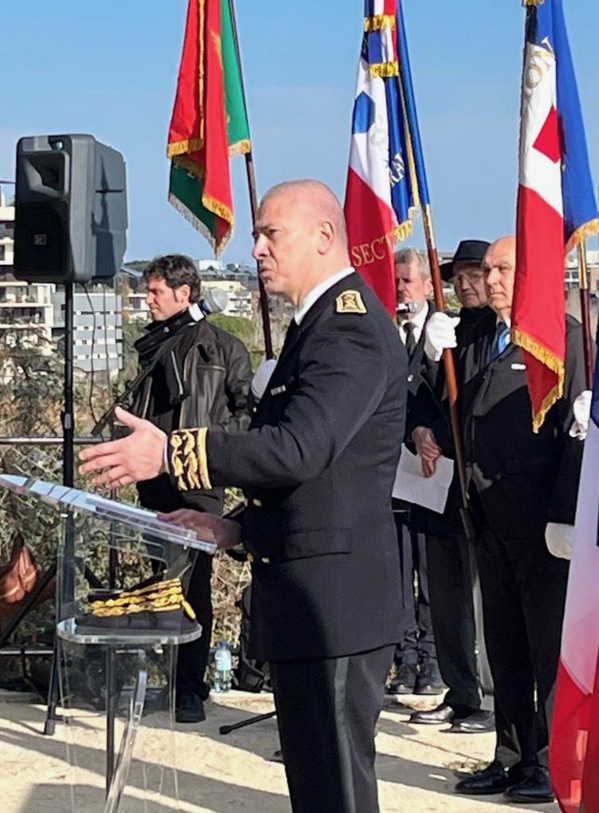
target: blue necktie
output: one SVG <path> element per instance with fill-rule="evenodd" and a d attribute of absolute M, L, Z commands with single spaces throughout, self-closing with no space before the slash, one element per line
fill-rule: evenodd
<path fill-rule="evenodd" d="M 509 344 L 510 342 L 510 329 L 504 322 L 500 321 L 497 325 L 496 331 L 492 345 L 491 352 L 491 360 L 492 362 L 499 358 Z"/>

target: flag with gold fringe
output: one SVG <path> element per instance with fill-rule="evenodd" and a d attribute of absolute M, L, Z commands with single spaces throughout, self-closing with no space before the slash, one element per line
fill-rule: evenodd
<path fill-rule="evenodd" d="M 395 243 L 411 235 L 413 215 L 416 209 L 428 205 L 429 201 L 408 54 L 406 34 L 400 0 L 365 0 L 364 27 L 353 114 L 351 148 L 345 200 L 345 208 L 352 264 L 373 288 L 391 315 L 395 315 L 397 301 L 394 262 Z"/>
<path fill-rule="evenodd" d="M 169 130 L 167 154 L 171 161 L 169 202 L 180 212 L 209 240 L 217 256 L 221 253 L 232 233 L 234 222 L 229 156 L 250 151 L 249 129 L 242 85 L 238 50 L 230 0 L 189 0 L 182 55 L 173 112 Z"/>
<path fill-rule="evenodd" d="M 512 338 L 524 351 L 534 430 L 538 431 L 547 412 L 563 392 L 566 341 L 565 280 L 566 254 L 589 234 L 599 231 L 599 220 L 589 164 L 580 104 L 561 0 L 523 0 L 527 10 L 521 105 L 516 274 L 512 318 Z"/>

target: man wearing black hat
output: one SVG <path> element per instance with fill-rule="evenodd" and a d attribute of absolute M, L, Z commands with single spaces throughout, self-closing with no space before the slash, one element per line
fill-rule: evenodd
<path fill-rule="evenodd" d="M 417 724 L 436 724 L 451 723 L 450 731 L 457 733 L 480 733 L 492 730 L 494 723 L 490 700 L 482 701 L 489 708 L 482 708 L 476 656 L 477 640 L 479 652 L 484 652 L 482 633 L 482 612 L 475 613 L 473 586 L 475 571 L 470 539 L 465 536 L 461 521 L 459 480 L 456 472 L 448 497 L 446 509 L 442 515 L 428 511 L 427 551 L 431 612 L 441 675 L 449 690 L 442 704 L 431 710 L 416 711 L 409 720 Z M 461 241 L 452 260 L 440 266 L 443 280 L 452 282 L 461 305 L 456 361 L 459 365 L 459 353 L 470 343 L 469 334 L 482 330 L 493 330 L 495 319 L 488 305 L 484 274 L 481 264 L 489 243 L 478 240 Z M 421 398 L 419 416 L 423 422 L 412 430 L 412 437 L 422 458 L 426 474 L 433 475 L 436 457 L 441 453 L 448 457 L 454 457 L 454 444 L 446 405 L 444 368 L 439 368 L 434 388 L 435 397 Z M 433 361 L 440 357 L 435 344 L 435 323 L 439 320 L 442 332 L 447 318 L 436 319 L 434 314 L 429 321 L 426 350 Z M 485 692 L 493 690 L 485 657 L 480 662 L 480 676 Z"/>

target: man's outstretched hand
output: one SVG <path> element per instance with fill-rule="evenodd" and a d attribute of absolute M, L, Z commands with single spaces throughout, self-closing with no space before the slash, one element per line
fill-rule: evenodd
<path fill-rule="evenodd" d="M 195 531 L 199 540 L 215 544 L 222 549 L 228 549 L 241 543 L 241 526 L 233 520 L 225 519 L 213 514 L 196 511 L 192 509 L 180 509 L 173 512 L 159 515 L 159 518 L 163 521 Z"/>
<path fill-rule="evenodd" d="M 132 483 L 154 478 L 165 470 L 164 455 L 167 435 L 150 422 L 136 417 L 118 406 L 115 411 L 115 417 L 123 424 L 132 430 L 128 436 L 84 449 L 79 455 L 80 462 L 79 473 L 83 475 L 93 473 L 92 483 L 96 485 L 106 485 L 117 490 Z"/>

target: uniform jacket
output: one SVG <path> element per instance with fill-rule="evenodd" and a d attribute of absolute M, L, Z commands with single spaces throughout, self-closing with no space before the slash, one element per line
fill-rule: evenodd
<path fill-rule="evenodd" d="M 566 377 L 563 397 L 549 411 L 538 434 L 532 432 L 532 411 L 526 383 L 524 357 L 519 347 L 511 343 L 497 360 L 479 368 L 475 362 L 468 367 L 467 405 L 464 436 L 466 459 L 472 470 L 472 476 L 480 497 L 486 523 L 498 534 L 525 537 L 543 535 L 547 522 L 574 524 L 583 443 L 568 436 L 573 420 L 573 401 L 586 388 L 580 323 L 572 317 L 567 317 Z M 487 335 L 479 348 L 481 359 L 488 358 L 492 335 Z"/>
<path fill-rule="evenodd" d="M 142 383 L 134 398 L 132 410 L 136 415 L 150 420 L 166 432 L 193 426 L 207 426 L 224 431 L 236 431 L 249 427 L 248 396 L 252 373 L 248 351 L 240 340 L 204 319 L 186 326 L 165 340 L 169 346 L 150 374 Z M 141 505 L 159 511 L 172 511 L 185 506 L 220 514 L 224 499 L 223 489 L 199 489 L 182 494 L 173 488 L 167 475 L 137 484 Z M 163 363 L 173 364 L 179 372 L 172 378 L 185 397 L 174 408 L 171 403 Z"/>
<path fill-rule="evenodd" d="M 299 327 L 293 321 L 279 360 L 247 434 L 208 433 L 206 444 L 207 467 L 213 484 L 242 486 L 249 503 L 243 518 L 243 541 L 253 560 L 253 620 L 250 645 L 252 656 L 267 661 L 345 656 L 396 642 L 400 611 L 398 550 L 391 508 L 391 491 L 404 430 L 407 358 L 394 326 L 373 292 L 357 274 L 351 274 L 326 291 L 308 311 Z M 350 306 L 362 300 L 366 313 Z"/>

